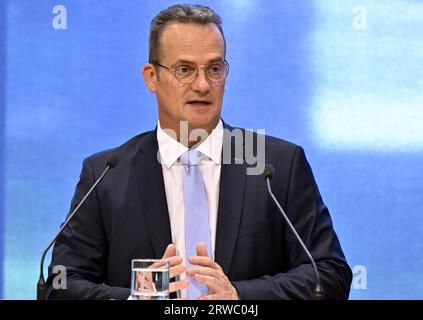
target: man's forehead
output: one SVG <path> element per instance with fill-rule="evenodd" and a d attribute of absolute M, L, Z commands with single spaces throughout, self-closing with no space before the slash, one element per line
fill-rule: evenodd
<path fill-rule="evenodd" d="M 224 43 L 223 38 L 218 28 L 213 24 L 199 25 L 201 24 L 172 23 L 164 28 L 160 41 L 160 51 L 163 56 L 172 56 L 173 59 L 176 56 L 182 56 L 177 58 L 181 58 L 189 59 L 190 56 L 196 56 L 197 54 L 208 55 L 207 59 L 215 59 L 222 56 L 224 51 Z"/>
<path fill-rule="evenodd" d="M 168 35 L 170 39 L 179 40 L 189 38 L 204 37 L 205 34 L 208 34 L 210 38 L 214 35 L 218 39 L 224 40 L 218 28 L 215 24 L 211 23 L 203 24 L 195 23 L 191 23 L 173 22 L 165 26 L 162 32 L 162 36 Z"/>

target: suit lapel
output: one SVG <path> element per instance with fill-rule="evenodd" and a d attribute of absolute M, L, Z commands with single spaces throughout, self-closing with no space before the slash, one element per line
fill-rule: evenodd
<path fill-rule="evenodd" d="M 139 151 L 135 157 L 133 164 L 137 177 L 141 206 L 147 222 L 154 251 L 155 258 L 161 258 L 168 244 L 172 243 L 170 223 L 162 171 L 161 165 L 157 159 L 158 144 L 156 137 L 156 129 L 143 137 L 140 146 Z"/>
<path fill-rule="evenodd" d="M 246 166 L 245 161 L 238 163 L 238 159 L 234 160 L 235 154 L 240 154 L 235 151 L 235 144 L 225 130 L 224 139 L 224 144 L 228 142 L 231 146 L 231 164 L 222 163 L 221 171 L 218 214 L 216 233 L 215 260 L 222 268 L 225 274 L 229 274 L 232 257 L 234 252 L 240 223 L 243 204 L 246 178 Z M 225 125 L 225 129 L 233 129 Z M 243 149 L 243 144 L 238 147 Z"/>

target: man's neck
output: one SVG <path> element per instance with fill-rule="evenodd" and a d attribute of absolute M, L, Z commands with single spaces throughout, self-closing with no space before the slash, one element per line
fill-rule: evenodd
<path fill-rule="evenodd" d="M 216 127 L 219 122 L 211 128 L 195 128 L 185 124 L 183 124 L 176 128 L 174 128 L 160 122 L 160 126 L 164 132 L 165 132 L 174 139 L 191 149 L 192 148 L 201 144 L 212 132 Z"/>

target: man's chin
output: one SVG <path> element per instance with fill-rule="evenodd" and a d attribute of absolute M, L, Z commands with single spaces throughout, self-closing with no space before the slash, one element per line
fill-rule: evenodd
<path fill-rule="evenodd" d="M 207 115 L 200 116 L 196 115 L 196 116 L 191 117 L 186 121 L 188 121 L 188 125 L 190 130 L 199 129 L 204 129 L 208 131 L 216 127 L 220 119 L 220 117 L 211 117 Z"/>

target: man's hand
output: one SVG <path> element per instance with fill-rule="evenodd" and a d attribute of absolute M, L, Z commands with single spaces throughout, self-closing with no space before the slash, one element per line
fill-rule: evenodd
<path fill-rule="evenodd" d="M 170 266 L 170 273 L 169 278 L 174 278 L 172 277 L 178 276 L 185 272 L 185 268 L 182 264 L 183 260 L 181 256 L 176 256 L 176 246 L 173 244 L 169 244 L 167 247 L 163 256 L 163 259 L 168 259 Z M 176 281 L 169 284 L 169 293 L 175 292 L 187 288 L 189 284 L 189 280 L 186 279 L 182 280 Z"/>
<path fill-rule="evenodd" d="M 190 263 L 201 267 L 196 268 L 187 269 L 187 275 L 193 278 L 198 282 L 207 286 L 209 290 L 209 295 L 199 297 L 198 300 L 240 300 L 239 296 L 235 288 L 224 273 L 221 267 L 208 256 L 206 246 L 203 242 L 202 243 L 197 244 L 197 256 L 191 256 L 189 259 Z"/>

